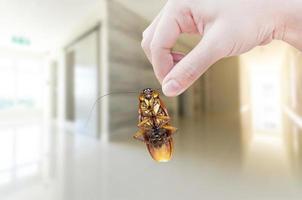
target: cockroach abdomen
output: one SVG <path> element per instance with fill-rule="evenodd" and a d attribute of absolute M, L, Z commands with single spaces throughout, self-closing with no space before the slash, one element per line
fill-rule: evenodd
<path fill-rule="evenodd" d="M 146 144 L 149 152 L 151 156 L 155 161 L 160 162 L 169 162 L 167 161 L 171 160 L 173 151 L 173 139 L 171 138 L 169 138 L 166 143 L 165 143 L 160 146 L 155 146 L 151 144 Z"/>

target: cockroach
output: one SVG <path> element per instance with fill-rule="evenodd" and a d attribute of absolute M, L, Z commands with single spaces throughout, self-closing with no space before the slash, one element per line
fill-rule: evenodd
<path fill-rule="evenodd" d="M 138 112 L 139 114 L 138 125 L 139 131 L 132 137 L 145 143 L 149 152 L 151 156 L 155 161 L 162 162 L 166 162 L 170 160 L 172 156 L 173 150 L 173 140 L 172 136 L 177 129 L 170 125 L 170 118 L 166 107 L 163 102 L 159 96 L 159 92 L 155 90 L 150 88 L 146 88 L 140 93 L 139 98 L 139 107 Z"/>
<path fill-rule="evenodd" d="M 167 109 L 162 100 L 159 96 L 159 93 L 156 89 L 146 88 L 141 91 L 139 95 L 138 123 L 139 130 L 134 134 L 134 138 L 145 143 L 149 152 L 151 156 L 155 161 L 162 162 L 166 162 L 170 160 L 172 156 L 173 150 L 173 140 L 172 135 L 178 130 L 170 124 L 171 119 L 168 113 Z M 104 97 L 115 94 L 128 93 L 138 93 L 136 92 L 113 92 L 99 97 L 93 106 L 86 124 L 86 128 L 89 121 L 92 112 L 97 102 Z"/>

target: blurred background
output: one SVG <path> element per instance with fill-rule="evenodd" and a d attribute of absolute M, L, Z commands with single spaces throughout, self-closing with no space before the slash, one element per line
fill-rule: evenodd
<path fill-rule="evenodd" d="M 177 98 L 163 98 L 178 132 L 175 136 L 175 149 L 173 160 L 167 163 L 156 163 L 150 157 L 144 144 L 131 138 L 137 130 L 138 95 L 140 90 L 147 87 L 156 88 L 160 87 L 140 46 L 142 32 L 165 4 L 165 0 L 148 1 L 142 0 L 47 0 L 43 1 L 33 0 L 22 1 L 12 0 L 0 0 L 0 200 L 83 200 L 188 199 L 273 199 L 302 199 L 302 130 L 301 53 L 288 45 L 277 41 L 267 46 L 258 47 L 242 56 L 227 58 L 218 62 L 188 90 Z M 201 38 L 197 36 L 182 35 L 175 46 L 175 50 L 188 53 Z M 111 92 L 121 92 L 106 97 L 94 104 L 98 97 Z M 130 91 L 138 93 L 121 93 Z"/>

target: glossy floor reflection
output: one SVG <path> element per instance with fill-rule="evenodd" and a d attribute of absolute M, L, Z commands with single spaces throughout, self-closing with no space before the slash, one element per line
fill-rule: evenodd
<path fill-rule="evenodd" d="M 0 200 L 25 200 L 89 200 L 104 199 L 108 200 L 163 199 L 259 199 L 267 200 L 288 199 L 302 199 L 302 193 L 301 174 L 302 170 L 302 130 L 292 119 L 284 115 L 281 129 L 275 130 L 268 124 L 269 129 L 258 131 L 252 125 L 249 115 L 245 113 L 241 115 L 204 115 L 194 121 L 190 119 L 180 119 L 177 124 L 179 131 L 175 138 L 176 143 L 174 157 L 171 162 L 160 164 L 156 163 L 150 158 L 144 145 L 132 139 L 131 134 L 126 132 L 119 140 L 106 143 L 52 126 L 39 123 L 1 126 L 0 143 Z"/>

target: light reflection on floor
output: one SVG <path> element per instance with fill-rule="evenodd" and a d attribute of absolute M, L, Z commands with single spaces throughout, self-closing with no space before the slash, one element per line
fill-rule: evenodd
<path fill-rule="evenodd" d="M 240 119 L 240 115 L 205 115 L 198 119 L 178 120 L 179 132 L 176 136 L 175 156 L 171 162 L 163 164 L 158 164 L 151 160 L 143 144 L 135 141 L 130 137 L 132 133 L 125 133 L 125 137 L 118 141 L 105 144 L 92 138 L 62 130 L 53 126 L 37 124 L 20 125 L 1 127 L 0 136 L 0 200 L 10 199 L 15 200 L 27 199 L 34 200 L 38 199 L 55 200 L 85 200 L 104 199 L 108 200 L 163 199 L 246 199 L 302 199 L 301 175 L 302 169 L 302 130 L 292 122 L 290 118 L 283 116 L 283 123 L 281 132 L 263 132 L 251 129 L 250 117 L 245 112 Z"/>

